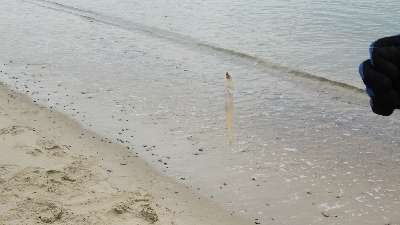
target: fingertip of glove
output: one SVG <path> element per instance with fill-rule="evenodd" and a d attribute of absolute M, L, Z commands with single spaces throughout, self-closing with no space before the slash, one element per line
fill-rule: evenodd
<path fill-rule="evenodd" d="M 372 110 L 374 113 L 382 116 L 389 116 L 393 114 L 394 110 L 395 109 L 379 108 L 379 109 L 375 107 L 375 109 L 373 106 Z"/>
<path fill-rule="evenodd" d="M 389 108 L 384 107 L 378 104 L 374 104 L 372 99 L 370 99 L 370 103 L 372 111 L 376 114 L 378 115 L 385 116 L 389 116 L 393 113 L 395 109 Z"/>
<path fill-rule="evenodd" d="M 359 68 L 359 72 L 364 84 L 365 84 L 368 88 L 373 89 L 369 92 L 367 88 L 367 92 L 370 96 L 374 95 L 372 91 L 379 93 L 387 92 L 392 89 L 392 81 L 385 75 L 375 70 L 372 66 L 370 62 L 370 60 L 367 60 L 362 63 L 361 63 Z M 372 92 L 372 94 L 369 93 Z"/>
<path fill-rule="evenodd" d="M 373 46 L 378 48 L 387 47 L 396 46 L 400 45 L 400 34 L 396 35 L 381 38 L 372 43 L 371 45 L 374 44 Z"/>
<path fill-rule="evenodd" d="M 379 71 L 387 76 L 391 79 L 393 80 L 397 80 L 398 79 L 399 71 L 398 67 L 395 65 L 398 63 L 392 60 L 399 58 L 398 57 L 394 51 L 386 48 L 387 49 L 382 49 L 376 50 L 373 54 L 372 58 L 374 58 L 374 64 L 370 64 L 372 65 Z"/>
<path fill-rule="evenodd" d="M 365 63 L 369 60 L 362 62 L 359 66 L 359 74 L 364 81 L 364 63 Z"/>
<path fill-rule="evenodd" d="M 394 109 L 397 107 L 398 107 L 400 98 L 399 94 L 396 91 L 392 90 L 388 92 L 383 94 L 375 94 L 375 96 L 373 96 L 373 101 L 374 105 L 382 106 L 386 108 Z"/>

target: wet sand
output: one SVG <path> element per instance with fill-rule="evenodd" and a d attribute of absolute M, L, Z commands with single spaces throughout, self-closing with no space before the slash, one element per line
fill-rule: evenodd
<path fill-rule="evenodd" d="M 212 202 L 169 178 L 162 176 L 127 149 L 83 128 L 62 114 L 37 105 L 24 96 L 9 89 L 1 83 L 0 91 L 0 224 L 139 224 L 199 224 L 252 224 L 247 221 L 222 209 Z"/>

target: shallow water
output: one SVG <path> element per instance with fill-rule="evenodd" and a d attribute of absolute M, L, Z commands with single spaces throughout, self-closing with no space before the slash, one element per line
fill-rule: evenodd
<path fill-rule="evenodd" d="M 387 0 L 377 2 L 372 0 L 340 1 L 310 0 L 290 0 L 286 1 L 276 0 L 263 1 L 257 0 L 229 0 L 217 1 L 210 0 L 182 1 L 168 0 L 144 1 L 104 0 L 100 2 L 91 0 L 58 0 L 59 3 L 98 13 L 104 16 L 113 18 L 113 23 L 126 26 L 137 26 L 154 33 L 164 36 L 180 37 L 185 41 L 192 39 L 197 42 L 254 57 L 279 67 L 302 71 L 363 88 L 358 75 L 358 65 L 368 57 L 368 47 L 372 41 L 384 36 L 398 34 L 400 30 L 397 17 L 399 10 L 395 1 Z"/>
<path fill-rule="evenodd" d="M 25 93 L 38 103 L 60 111 L 107 138 L 125 146 L 162 172 L 185 184 L 229 210 L 264 224 L 273 220 L 281 224 L 333 224 L 337 223 L 360 224 L 363 220 L 384 223 L 399 220 L 400 192 L 398 188 L 399 128 L 399 113 L 387 118 L 374 115 L 369 108 L 366 97 L 355 91 L 286 74 L 281 68 L 269 69 L 242 57 L 196 45 L 188 39 L 177 37 L 164 37 L 159 33 L 146 32 L 141 25 L 118 23 L 121 19 L 39 1 L 3 4 L 0 28 L 8 31 L 0 33 L 0 60 L 1 80 L 20 92 Z M 223 95 L 226 70 L 235 80 L 234 136 L 232 146 L 227 142 Z M 331 212 L 334 220 L 327 221 L 321 212 Z"/>

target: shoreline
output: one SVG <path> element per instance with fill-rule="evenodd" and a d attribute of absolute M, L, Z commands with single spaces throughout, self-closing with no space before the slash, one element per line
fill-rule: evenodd
<path fill-rule="evenodd" d="M 78 124 L 60 113 L 35 104 L 25 96 L 10 89 L 0 83 L 0 104 L 1 108 L 0 121 L 1 150 L 0 167 L 0 224 L 22 223 L 29 224 L 37 223 L 70 224 L 229 224 L 251 224 L 250 221 L 229 213 L 207 199 L 193 192 L 187 187 L 159 174 L 151 167 L 125 148 L 83 128 Z"/>
<path fill-rule="evenodd" d="M 103 143 L 123 145 L 121 152 L 86 156 L 90 162 L 100 163 L 106 173 L 117 174 L 115 182 L 124 184 L 124 177 L 133 175 L 151 184 L 146 189 L 157 188 L 155 184 L 165 185 L 159 190 L 170 189 L 160 197 L 175 196 L 174 185 L 188 189 L 187 196 L 191 196 L 193 192 L 206 198 L 205 208 L 212 202 L 232 213 L 262 224 L 276 223 L 281 224 L 365 224 L 366 220 L 373 224 L 396 223 L 400 217 L 397 196 L 400 196 L 398 164 L 400 139 L 398 113 L 388 117 L 378 117 L 370 111 L 367 94 L 316 80 L 303 78 L 277 68 L 271 71 L 248 61 L 200 48 L 196 48 L 131 30 L 127 30 L 70 14 L 64 14 L 26 2 L 22 4 L 12 2 L 3 6 L 9 15 L 0 20 L 0 24 L 7 32 L 0 33 L 2 54 L 0 58 L 0 70 L 2 81 L 14 90 L 25 95 L 38 104 L 57 111 L 100 136 L 95 136 L 83 130 L 70 138 L 79 140 L 94 141 L 105 137 Z M 234 87 L 234 116 L 232 145 L 228 144 L 222 94 L 226 71 L 232 75 Z M 66 139 L 64 145 L 34 141 L 30 144 L 41 151 L 40 157 L 61 146 L 60 156 L 72 145 Z M 65 173 L 64 164 L 51 175 L 64 182 L 77 179 Z M 141 171 L 131 164 L 137 154 L 150 166 L 148 171 Z M 168 177 L 167 182 L 149 181 L 148 173 L 152 169 Z M 40 181 L 47 181 L 47 174 L 43 177 L 33 177 Z M 56 133 L 63 128 L 48 126 Z M 168 208 L 176 204 L 165 203 Z M 119 192 L 109 187 L 107 191 Z M 125 154 L 129 146 L 131 154 Z M 97 179 L 103 179 L 100 172 Z"/>

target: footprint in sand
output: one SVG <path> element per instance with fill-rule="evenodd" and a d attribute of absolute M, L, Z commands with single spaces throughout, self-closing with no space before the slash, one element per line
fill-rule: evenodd
<path fill-rule="evenodd" d="M 63 150 L 63 148 L 62 147 L 56 144 L 52 141 L 46 140 L 39 140 L 37 143 L 37 145 L 41 147 L 46 153 L 46 154 L 50 156 L 63 157 L 68 154 Z"/>

